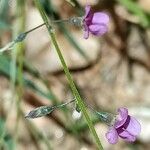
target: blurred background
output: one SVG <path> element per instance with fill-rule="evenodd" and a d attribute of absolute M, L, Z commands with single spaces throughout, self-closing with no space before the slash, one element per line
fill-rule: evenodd
<path fill-rule="evenodd" d="M 54 0 L 40 0 L 48 16 L 53 20 L 69 18 L 73 16 L 80 16 L 84 15 L 84 8 L 87 3 L 92 6 L 93 11 L 105 11 L 110 17 L 109 31 L 102 37 L 95 37 L 91 35 L 88 40 L 83 39 L 83 29 L 75 27 L 66 23 L 53 24 L 56 32 L 56 37 L 74 80 L 83 99 L 96 110 L 101 110 L 115 113 L 119 107 L 125 107 L 129 109 L 129 112 L 139 120 L 142 126 L 142 131 L 136 142 L 132 144 L 120 140 L 116 145 L 110 145 L 104 135 L 108 131 L 108 126 L 102 122 L 91 112 L 90 115 L 102 144 L 106 150 L 149 150 L 150 144 L 150 49 L 150 0 Z M 73 96 L 59 60 L 54 48 L 50 41 L 46 28 L 43 26 L 35 31 L 31 32 L 23 42 L 17 44 L 10 50 L 0 54 L 0 150 L 92 150 L 96 150 L 96 147 L 83 116 L 75 112 L 75 105 L 71 104 L 64 109 L 56 110 L 51 114 L 44 117 L 32 120 L 25 119 L 24 116 L 31 110 L 39 106 L 46 105 L 54 105 L 72 100 Z M 0 0 L 0 49 L 16 38 L 18 34 L 33 28 L 43 22 L 37 9 L 32 0 Z"/>

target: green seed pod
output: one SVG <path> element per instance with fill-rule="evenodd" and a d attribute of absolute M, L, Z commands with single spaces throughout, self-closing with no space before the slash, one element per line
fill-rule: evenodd
<path fill-rule="evenodd" d="M 39 107 L 29 112 L 25 117 L 26 118 L 32 118 L 30 119 L 41 117 L 51 113 L 53 110 L 54 112 L 55 107 L 46 106 L 42 106 L 40 107 Z"/>

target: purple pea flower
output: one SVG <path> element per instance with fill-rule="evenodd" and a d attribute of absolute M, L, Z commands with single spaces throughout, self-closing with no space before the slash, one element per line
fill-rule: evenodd
<path fill-rule="evenodd" d="M 84 38 L 87 39 L 88 39 L 89 35 L 89 33 L 90 33 L 96 36 L 100 36 L 107 32 L 108 28 L 109 17 L 106 13 L 100 12 L 92 13 L 91 10 L 91 6 L 87 5 L 85 8 L 85 16 L 83 18 L 84 35 Z"/>
<path fill-rule="evenodd" d="M 133 117 L 129 115 L 128 114 L 128 110 L 125 108 L 119 108 L 118 111 L 119 115 L 118 113 L 118 118 L 116 120 L 114 124 L 114 126 L 110 127 L 109 131 L 106 133 L 106 137 L 109 143 L 112 144 L 116 144 L 118 140 L 118 137 L 120 137 L 125 140 L 129 142 L 134 142 L 141 131 L 141 126 L 139 122 Z"/>

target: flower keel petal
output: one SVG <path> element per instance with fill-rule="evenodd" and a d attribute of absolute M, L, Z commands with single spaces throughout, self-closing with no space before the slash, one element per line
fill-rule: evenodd
<path fill-rule="evenodd" d="M 109 143 L 112 144 L 116 144 L 118 141 L 118 134 L 116 130 L 114 129 L 116 128 L 111 127 L 113 128 L 109 128 L 111 129 L 106 133 L 106 137 Z"/>
<path fill-rule="evenodd" d="M 130 116 L 130 120 L 129 124 L 126 129 L 129 133 L 135 136 L 139 135 L 139 134 L 141 131 L 141 126 L 139 122 L 133 117 Z"/>
<path fill-rule="evenodd" d="M 136 138 L 135 136 L 130 134 L 129 132 L 125 130 L 126 131 L 124 131 L 118 135 L 120 136 L 120 137 L 129 142 L 133 142 L 137 139 Z"/>
<path fill-rule="evenodd" d="M 103 25 L 90 25 L 89 28 L 90 32 L 94 35 L 102 35 L 107 32 L 108 28 L 107 30 L 107 26 Z"/>

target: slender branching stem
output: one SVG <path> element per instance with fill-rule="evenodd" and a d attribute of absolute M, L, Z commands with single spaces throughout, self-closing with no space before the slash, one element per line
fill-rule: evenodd
<path fill-rule="evenodd" d="M 79 94 L 79 93 L 75 85 L 71 75 L 67 66 L 64 58 L 62 54 L 56 39 L 55 36 L 54 30 L 53 29 L 51 25 L 49 24 L 47 15 L 46 15 L 44 10 L 39 0 L 34 0 L 35 4 L 39 11 L 43 20 L 46 24 L 47 29 L 51 38 L 51 40 L 53 44 L 54 45 L 60 60 L 63 67 L 65 73 L 68 80 L 74 96 L 76 98 L 76 102 L 77 102 L 86 120 L 92 134 L 94 138 L 97 145 L 97 148 L 100 150 L 104 149 L 103 148 L 96 132 L 93 125 L 91 120 L 89 116 L 85 105 Z"/>

